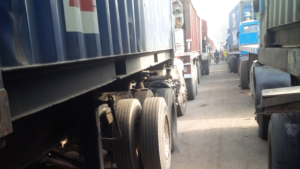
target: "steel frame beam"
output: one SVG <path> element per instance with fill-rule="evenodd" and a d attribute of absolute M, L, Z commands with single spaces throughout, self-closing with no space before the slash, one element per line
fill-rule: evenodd
<path fill-rule="evenodd" d="M 291 74 L 295 76 L 300 76 L 300 49 L 298 48 L 261 48 L 263 47 L 259 48 L 259 54 L 258 61 L 263 64 L 280 70 Z"/>
<path fill-rule="evenodd" d="M 3 70 L 3 82 L 8 95 L 12 120 L 16 120 L 47 108 L 93 90 L 110 83 L 117 79 L 121 79 L 140 71 L 168 60 L 173 56 L 172 50 L 165 50 L 150 53 L 117 57 L 74 62 L 66 64 L 57 64 L 45 66 L 39 66 L 22 69 L 9 69 Z M 116 74 L 117 67 L 120 60 L 125 70 L 120 72 L 123 74 Z"/>

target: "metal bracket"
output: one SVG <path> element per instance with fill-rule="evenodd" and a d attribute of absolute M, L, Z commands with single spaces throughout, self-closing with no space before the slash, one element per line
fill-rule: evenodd
<path fill-rule="evenodd" d="M 108 100 L 106 101 L 99 100 L 98 102 L 98 106 L 102 105 L 103 104 L 108 104 L 108 107 L 110 107 L 112 113 L 113 119 L 113 124 L 116 129 L 118 134 L 117 137 L 113 138 L 108 138 L 102 137 L 102 139 L 103 141 L 114 142 L 118 141 L 121 137 L 122 136 L 120 128 L 118 122 L 115 111 L 114 106 L 114 100 L 112 96 L 108 96 Z"/>

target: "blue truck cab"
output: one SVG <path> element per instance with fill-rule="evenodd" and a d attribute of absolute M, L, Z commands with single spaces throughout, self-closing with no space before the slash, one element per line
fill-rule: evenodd
<path fill-rule="evenodd" d="M 239 41 L 239 46 L 255 44 L 259 43 L 258 42 L 258 41 L 259 21 L 255 20 L 257 21 L 248 21 L 242 22 L 240 26 Z"/>
<path fill-rule="evenodd" d="M 239 47 L 243 46 L 248 45 L 258 44 L 258 36 L 259 24 L 258 26 L 259 21 L 244 21 L 246 22 L 242 22 L 240 26 L 240 31 L 238 37 L 239 43 Z M 240 62 L 244 58 L 248 56 L 249 52 L 240 50 Z"/>
<path fill-rule="evenodd" d="M 240 31 L 238 35 L 239 45 L 239 47 L 255 45 L 258 45 L 259 21 L 255 20 L 250 20 L 252 21 L 245 21 L 240 24 Z M 242 89 L 246 89 L 249 88 L 249 52 L 247 51 L 240 50 L 240 56 L 238 60 L 238 72 L 240 75 L 240 80 L 241 84 L 240 84 Z"/>

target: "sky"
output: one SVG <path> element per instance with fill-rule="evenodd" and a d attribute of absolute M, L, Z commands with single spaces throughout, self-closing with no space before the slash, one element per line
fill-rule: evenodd
<path fill-rule="evenodd" d="M 198 17 L 199 15 L 201 19 L 203 19 L 207 20 L 208 24 L 208 37 L 209 37 L 214 41 L 218 48 L 219 48 L 221 42 L 226 40 L 227 36 L 227 30 L 229 27 L 229 12 L 237 5 L 240 0 L 192 0 L 194 6 L 197 11 Z"/>

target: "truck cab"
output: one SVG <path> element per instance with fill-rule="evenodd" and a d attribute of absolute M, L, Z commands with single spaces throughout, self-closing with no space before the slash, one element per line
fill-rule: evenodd
<path fill-rule="evenodd" d="M 239 41 L 239 46 L 255 44 L 259 43 L 258 42 L 258 35 L 259 27 L 258 25 L 259 21 L 255 20 L 257 21 L 248 21 L 242 22 L 240 26 Z"/>
<path fill-rule="evenodd" d="M 240 32 L 238 33 L 239 47 L 247 46 L 252 45 L 258 44 L 258 33 L 259 29 L 258 25 L 259 21 L 255 20 L 250 20 L 252 21 L 245 21 L 240 24 Z M 240 85 L 242 89 L 248 89 L 249 87 L 249 74 L 250 70 L 249 59 L 249 52 L 247 51 L 240 50 L 240 56 L 238 60 L 238 72 L 240 76 Z"/>

